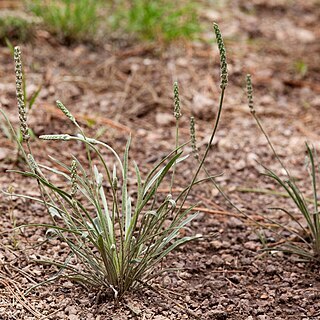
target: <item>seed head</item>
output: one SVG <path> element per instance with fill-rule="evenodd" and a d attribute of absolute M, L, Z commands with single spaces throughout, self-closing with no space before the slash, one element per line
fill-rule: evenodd
<path fill-rule="evenodd" d="M 76 121 L 74 117 L 71 113 L 64 105 L 61 101 L 57 100 L 56 103 L 57 107 L 67 116 L 70 120 L 71 121 L 75 124 L 76 124 Z"/>
<path fill-rule="evenodd" d="M 112 180 L 112 187 L 114 191 L 115 189 L 115 192 L 118 188 L 118 182 L 116 170 L 116 166 L 115 163 L 113 167 Z"/>
<path fill-rule="evenodd" d="M 25 105 L 25 99 L 23 89 L 23 74 L 22 69 L 21 50 L 18 46 L 14 48 L 15 75 L 16 77 L 16 93 L 18 108 L 20 124 L 20 128 L 22 135 L 22 137 L 24 141 L 28 141 L 30 138 L 27 122 L 26 110 Z"/>
<path fill-rule="evenodd" d="M 118 188 L 118 181 L 117 177 L 114 177 L 112 181 L 112 186 L 114 190 L 117 190 Z"/>
<path fill-rule="evenodd" d="M 38 138 L 45 140 L 62 140 L 64 141 L 71 140 L 71 136 L 67 134 L 58 134 L 56 135 L 42 135 Z"/>
<path fill-rule="evenodd" d="M 213 26 L 214 28 L 215 34 L 220 54 L 220 63 L 221 75 L 220 88 L 222 89 L 226 88 L 228 81 L 227 62 L 226 55 L 226 51 L 222 36 L 218 25 L 215 22 Z"/>
<path fill-rule="evenodd" d="M 181 116 L 181 110 L 180 103 L 179 90 L 178 83 L 179 82 L 175 81 L 173 86 L 174 92 L 174 115 L 177 121 Z"/>
<path fill-rule="evenodd" d="M 253 98 L 253 89 L 252 85 L 251 76 L 250 74 L 247 74 L 246 79 L 247 97 L 248 101 L 248 105 L 251 113 L 254 114 L 255 112 Z"/>
<path fill-rule="evenodd" d="M 191 117 L 190 120 L 190 129 L 191 145 L 195 159 L 197 159 L 199 158 L 199 154 L 198 149 L 196 145 L 196 140 L 195 125 L 195 121 L 194 117 Z"/>
<path fill-rule="evenodd" d="M 31 155 L 33 154 L 29 154 L 27 155 L 28 163 L 31 169 L 35 172 L 38 170 L 38 166 L 33 156 Z"/>
<path fill-rule="evenodd" d="M 71 164 L 70 174 L 71 180 L 71 196 L 74 197 L 76 195 L 78 187 L 77 184 L 77 163 L 74 159 Z"/>

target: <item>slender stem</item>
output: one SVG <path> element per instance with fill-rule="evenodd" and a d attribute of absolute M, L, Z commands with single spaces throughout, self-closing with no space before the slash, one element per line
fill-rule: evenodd
<path fill-rule="evenodd" d="M 178 148 L 179 146 L 179 119 L 177 119 L 176 121 L 176 125 L 175 142 L 175 147 L 176 151 L 175 153 L 177 154 L 179 150 Z M 173 170 L 171 182 L 170 187 L 170 194 L 172 194 L 172 190 L 174 182 L 176 167 L 176 162 L 173 166 Z"/>
<path fill-rule="evenodd" d="M 255 112 L 251 112 L 259 128 L 265 137 L 267 141 L 267 142 L 273 153 L 280 164 L 285 171 L 288 177 L 291 178 L 291 176 L 288 170 L 285 166 L 280 158 L 277 153 L 267 133 L 264 129 L 260 121 Z"/>
<path fill-rule="evenodd" d="M 203 168 L 206 174 L 213 184 L 214 186 L 220 193 L 232 208 L 233 208 L 239 213 L 249 220 L 253 221 L 256 225 L 261 226 L 261 224 L 254 219 L 252 218 L 246 213 L 242 210 L 235 204 L 233 202 L 227 195 L 220 186 L 215 180 L 215 178 L 211 176 L 205 166 L 203 166 Z"/>
<path fill-rule="evenodd" d="M 184 204 L 195 182 L 202 167 L 211 147 L 211 145 L 216 134 L 221 115 L 222 111 L 224 97 L 225 87 L 223 87 L 221 91 L 218 112 L 213 130 L 208 144 L 204 154 L 200 162 L 199 163 L 196 173 L 195 173 L 188 189 L 186 192 L 184 197 L 178 210 L 178 214 L 181 211 Z"/>

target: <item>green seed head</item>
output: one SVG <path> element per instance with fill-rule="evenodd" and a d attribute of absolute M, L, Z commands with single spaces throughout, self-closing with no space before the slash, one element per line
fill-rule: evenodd
<path fill-rule="evenodd" d="M 174 115 L 177 121 L 178 120 L 179 120 L 181 116 L 180 98 L 179 95 L 179 89 L 177 81 L 175 81 L 173 86 L 174 92 Z"/>
<path fill-rule="evenodd" d="M 247 73 L 246 80 L 247 95 L 249 110 L 250 108 L 250 112 L 254 114 L 255 112 L 253 98 L 253 89 L 252 85 L 251 76 L 252 75 L 248 74 Z"/>
<path fill-rule="evenodd" d="M 23 140 L 27 142 L 30 138 L 27 122 L 27 118 L 25 104 L 25 99 L 23 89 L 23 74 L 22 69 L 21 50 L 18 46 L 14 48 L 15 75 L 16 77 L 16 93 L 18 108 L 20 124 L 20 128 Z"/>
<path fill-rule="evenodd" d="M 39 138 L 43 140 L 62 140 L 64 141 L 71 140 L 71 136 L 70 136 L 67 134 L 59 134 L 55 135 L 41 135 Z"/>
<path fill-rule="evenodd" d="M 70 174 L 71 180 L 71 196 L 74 197 L 76 195 L 78 187 L 77 184 L 77 163 L 74 159 L 71 164 Z"/>
<path fill-rule="evenodd" d="M 114 177 L 112 181 L 112 186 L 114 190 L 117 190 L 118 188 L 118 181 L 117 177 Z"/>
<path fill-rule="evenodd" d="M 56 103 L 57 107 L 71 120 L 75 125 L 76 123 L 76 121 L 74 117 L 71 113 L 64 105 L 61 101 L 57 100 Z"/>
<path fill-rule="evenodd" d="M 29 165 L 32 170 L 32 171 L 36 172 L 38 168 L 38 166 L 33 156 L 31 155 L 33 154 L 29 154 L 27 155 L 28 163 Z"/>
<path fill-rule="evenodd" d="M 220 87 L 221 89 L 225 89 L 228 83 L 227 61 L 226 56 L 226 51 L 222 36 L 219 28 L 218 24 L 214 23 L 213 27 L 214 27 L 215 34 L 220 54 L 220 60 L 221 76 Z"/>
<path fill-rule="evenodd" d="M 191 145 L 195 159 L 197 159 L 199 158 L 199 154 L 198 149 L 196 143 L 195 123 L 195 121 L 194 117 L 191 117 L 190 120 L 190 129 Z"/>

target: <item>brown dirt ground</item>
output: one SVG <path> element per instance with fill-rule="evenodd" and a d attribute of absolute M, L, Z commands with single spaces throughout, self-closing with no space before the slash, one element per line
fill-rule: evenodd
<path fill-rule="evenodd" d="M 319 134 L 320 84 L 319 80 L 320 52 L 319 33 L 320 5 L 318 1 L 256 0 L 252 1 L 232 0 L 224 6 L 207 10 L 202 15 L 208 26 L 207 43 L 199 42 L 175 45 L 165 50 L 152 45 L 135 44 L 115 45 L 107 43 L 98 48 L 84 45 L 62 46 L 44 32 L 36 34 L 34 42 L 23 46 L 24 63 L 30 92 L 43 84 L 39 100 L 29 115 L 30 124 L 36 135 L 67 132 L 71 130 L 60 113 L 54 109 L 54 100 L 59 99 L 67 105 L 89 132 L 95 134 L 99 128 L 105 127 L 102 138 L 119 150 L 123 150 L 128 132 L 132 131 L 133 143 L 130 158 L 138 162 L 145 173 L 174 145 L 174 132 L 172 118 L 172 81 L 179 79 L 183 108 L 182 139 L 188 139 L 188 118 L 193 113 L 197 119 L 198 140 L 203 149 L 207 142 L 219 93 L 219 59 L 216 47 L 208 43 L 213 38 L 210 21 L 216 18 L 225 37 L 228 52 L 229 70 L 229 81 L 221 125 L 206 166 L 212 172 L 225 172 L 219 181 L 234 201 L 251 215 L 268 212 L 274 219 L 287 220 L 281 214 L 268 211 L 268 207 L 285 205 L 291 208 L 291 203 L 280 197 L 236 191 L 239 187 L 276 189 L 268 179 L 261 177 L 257 160 L 274 169 L 280 170 L 247 109 L 244 88 L 244 75 L 250 71 L 254 80 L 256 108 L 280 155 L 306 191 L 310 192 L 303 165 L 305 155 L 304 141 L 308 140 L 318 148 Z M 82 287 L 64 280 L 37 288 L 28 296 L 22 295 L 25 289 L 55 273 L 56 269 L 33 264 L 32 259 L 40 257 L 64 257 L 67 251 L 67 247 L 54 239 L 40 246 L 45 234 L 44 229 L 26 229 L 22 232 L 0 233 L 0 319 L 36 319 L 41 316 L 50 319 L 193 319 L 185 310 L 175 307 L 173 301 L 194 312 L 201 319 L 278 319 L 320 319 L 320 287 L 319 266 L 297 261 L 296 257 L 279 253 L 267 254 L 259 251 L 262 247 L 251 223 L 236 216 L 211 214 L 203 210 L 188 232 L 207 234 L 220 233 L 217 239 L 207 238 L 180 248 L 163 262 L 163 267 L 179 267 L 183 270 L 167 274 L 153 283 L 154 288 L 164 293 L 168 299 L 150 290 L 129 293 L 119 307 L 114 305 L 112 300 L 96 303 L 96 293 L 84 291 Z M 49 222 L 43 209 L 34 203 L 1 197 L 1 230 L 11 229 L 14 219 L 16 224 Z M 34 185 L 25 183 L 17 174 L 5 173 L 7 169 L 22 167 L 15 160 L 14 147 L 2 134 L 0 152 L 1 188 L 13 187 L 19 193 L 38 194 Z M 1 103 L 13 122 L 17 125 L 13 65 L 9 50 L 1 46 L 0 85 Z M 212 210 L 220 206 L 231 212 L 222 199 L 209 184 L 196 189 L 192 195 L 192 200 L 201 201 L 200 207 Z M 55 143 L 46 143 L 36 140 L 33 145 L 38 161 L 46 161 L 48 154 L 67 160 L 71 155 Z M 183 184 L 193 168 L 191 164 L 178 174 L 179 183 Z M 297 66 L 303 62 L 308 68 L 304 75 Z M 76 145 L 72 147 L 72 153 L 79 154 L 82 149 Z M 267 231 L 269 238 L 275 236 Z"/>

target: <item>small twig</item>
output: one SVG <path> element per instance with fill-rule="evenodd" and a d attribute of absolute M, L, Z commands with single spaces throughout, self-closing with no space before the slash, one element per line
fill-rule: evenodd
<path fill-rule="evenodd" d="M 240 270 L 212 270 L 214 271 L 210 271 L 210 273 L 246 273 L 246 271 Z"/>
<path fill-rule="evenodd" d="M 229 279 L 227 277 L 223 277 L 227 280 L 227 283 L 228 281 L 230 285 L 236 288 L 238 288 L 238 286 Z"/>
<path fill-rule="evenodd" d="M 150 285 L 140 280 L 137 281 L 147 288 L 153 292 L 169 300 L 176 306 L 190 315 L 195 318 L 200 320 L 201 318 L 191 310 L 183 306 L 179 303 L 171 298 L 165 294 L 155 289 Z"/>
<path fill-rule="evenodd" d="M 216 210 L 210 209 L 203 207 L 195 207 L 191 209 L 193 210 L 191 211 L 197 211 L 212 214 L 226 215 L 229 216 L 240 217 L 240 215 L 238 214 L 233 213 L 221 210 Z M 183 206 L 182 209 L 184 210 L 189 209 L 189 206 Z"/>
<path fill-rule="evenodd" d="M 10 264 L 9 264 L 11 268 L 12 268 L 16 271 L 21 274 L 28 279 L 28 280 L 34 284 L 38 283 L 37 282 L 31 278 L 29 274 L 22 269 L 20 269 Z"/>
<path fill-rule="evenodd" d="M 202 207 L 196 207 L 192 208 L 192 211 L 197 211 L 206 213 L 211 214 L 215 214 L 222 215 L 231 216 L 246 220 L 246 218 L 244 215 L 236 213 L 232 213 L 227 211 L 219 210 L 215 210 Z M 257 215 L 255 215 L 251 217 L 254 219 L 262 220 L 266 220 L 265 219 L 263 216 Z M 190 208 L 187 206 L 183 206 L 183 208 L 184 210 Z"/>
<path fill-rule="evenodd" d="M 144 45 L 138 45 L 132 48 L 131 48 L 124 50 L 120 50 L 120 51 L 116 53 L 117 58 L 118 58 L 122 59 L 126 57 L 139 56 L 143 55 L 149 52 L 151 52 L 155 49 L 155 45 L 154 44 L 150 44 L 146 45 L 146 44 Z"/>
<path fill-rule="evenodd" d="M 91 114 L 90 115 L 84 114 L 76 114 L 78 120 L 87 122 L 88 121 L 93 121 L 100 124 L 104 124 L 124 132 L 129 133 L 133 131 L 130 128 L 111 119 Z M 56 108 L 50 105 L 44 103 L 43 107 L 52 114 L 56 117 L 60 119 L 64 119 L 64 115 L 59 113 Z"/>
<path fill-rule="evenodd" d="M 252 221 L 250 222 L 246 216 L 239 213 L 233 213 L 221 210 L 215 210 L 202 207 L 195 207 L 190 211 L 196 211 L 212 214 L 222 215 L 235 217 L 241 219 L 246 220 L 246 224 L 251 225 L 256 225 L 256 221 L 262 221 L 266 220 L 266 218 L 261 215 L 251 215 L 250 218 Z M 184 210 L 190 208 L 187 206 L 183 206 L 183 208 Z M 261 226 L 263 225 L 259 222 L 259 225 Z M 272 225 L 270 224 L 270 226 L 274 226 Z"/>
<path fill-rule="evenodd" d="M 216 207 L 218 210 L 223 211 L 225 210 L 221 207 L 221 206 L 217 204 L 213 201 L 212 200 L 200 195 L 197 196 L 197 197 L 202 200 L 202 201 L 207 203 L 212 206 Z"/>
<path fill-rule="evenodd" d="M 40 313 L 36 310 L 34 308 L 24 297 L 24 296 L 20 291 L 16 284 L 11 280 L 4 279 L 0 279 L 0 282 L 6 287 L 7 287 L 10 292 L 17 300 L 20 304 L 34 316 L 39 319 L 43 319 L 46 318 L 45 316 Z M 15 290 L 13 290 L 9 283 L 9 282 L 13 285 Z M 1 274 L 0 276 L 1 278 Z"/>

